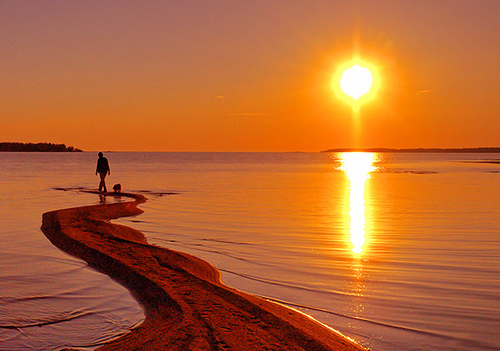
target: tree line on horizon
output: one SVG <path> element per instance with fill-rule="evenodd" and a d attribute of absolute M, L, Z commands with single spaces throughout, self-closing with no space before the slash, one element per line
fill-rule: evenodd
<path fill-rule="evenodd" d="M 342 148 L 332 149 L 321 151 L 324 152 L 367 152 L 382 153 L 386 152 L 393 153 L 500 153 L 500 147 L 479 147 L 475 148 L 411 148 L 403 149 L 381 148 Z"/>
<path fill-rule="evenodd" d="M 0 142 L 0 152 L 82 152 L 82 150 L 69 145 L 68 148 L 65 144 L 45 143 L 47 142 L 39 143 L 32 143 L 10 142 Z"/>

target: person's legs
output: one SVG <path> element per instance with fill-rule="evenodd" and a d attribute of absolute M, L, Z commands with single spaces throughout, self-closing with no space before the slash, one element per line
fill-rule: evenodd
<path fill-rule="evenodd" d="M 99 184 L 99 191 L 104 190 L 104 192 L 107 192 L 107 190 L 105 182 L 105 178 L 107 174 L 107 172 L 100 172 L 99 175 L 101 180 Z"/>

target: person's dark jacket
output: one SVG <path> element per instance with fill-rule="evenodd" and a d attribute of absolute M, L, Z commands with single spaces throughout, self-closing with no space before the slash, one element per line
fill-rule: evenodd
<path fill-rule="evenodd" d="M 110 170 L 109 166 L 108 161 L 105 157 L 100 157 L 97 162 L 97 166 L 96 171 L 98 173 L 105 173 L 109 171 Z"/>

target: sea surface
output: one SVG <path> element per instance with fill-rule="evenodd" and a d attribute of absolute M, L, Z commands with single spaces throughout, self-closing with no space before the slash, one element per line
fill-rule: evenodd
<path fill-rule="evenodd" d="M 146 213 L 113 221 L 142 231 L 151 243 L 192 254 L 208 261 L 220 270 L 227 285 L 280 302 L 310 315 L 373 350 L 500 350 L 500 154 L 314 153 L 158 153 L 104 152 L 112 168 L 107 187 L 120 182 L 124 192 L 142 192 L 149 200 L 140 206 Z M 99 196 L 78 191 L 97 188 L 100 179 L 94 175 L 97 153 L 0 153 L 0 350 L 57 350 L 67 347 L 93 349 L 143 321 L 143 311 L 126 289 L 51 245 L 40 230 L 42 213 L 53 210 L 100 203 Z M 107 202 L 128 200 L 106 197 Z"/>

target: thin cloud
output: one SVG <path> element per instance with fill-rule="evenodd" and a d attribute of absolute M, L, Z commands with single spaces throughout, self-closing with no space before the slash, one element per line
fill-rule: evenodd
<path fill-rule="evenodd" d="M 214 97 L 217 99 L 223 99 L 227 97 L 223 95 L 222 95 L 218 95 Z"/>
<path fill-rule="evenodd" d="M 414 94 L 416 95 L 427 94 L 432 92 L 432 90 L 421 90 L 419 91 L 418 91 Z"/>
<path fill-rule="evenodd" d="M 263 116 L 267 116 L 267 114 L 263 113 L 234 113 L 229 115 L 229 116 L 234 117 L 252 117 Z"/>

